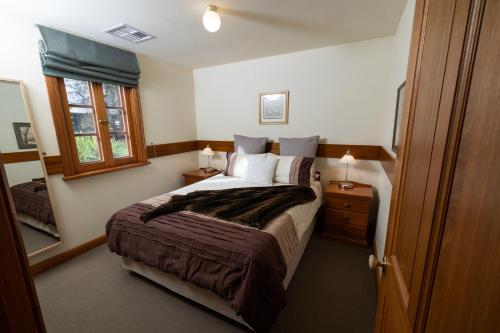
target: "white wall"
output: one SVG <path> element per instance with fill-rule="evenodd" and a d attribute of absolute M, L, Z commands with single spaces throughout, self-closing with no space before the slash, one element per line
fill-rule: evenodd
<path fill-rule="evenodd" d="M 68 182 L 64 182 L 60 175 L 49 176 L 49 185 L 52 190 L 54 211 L 64 244 L 54 249 L 32 258 L 32 262 L 37 262 L 81 244 L 104 234 L 106 221 L 115 211 L 133 202 L 168 191 L 180 186 L 182 182 L 181 173 L 198 166 L 198 157 L 196 152 L 153 159 L 150 165 Z M 146 142 L 164 143 L 196 139 L 193 78 L 191 70 L 169 65 L 161 60 L 139 55 L 139 61 L 142 72 L 140 83 L 140 90 Z M 0 57 L 0 77 L 24 80 L 36 128 L 40 137 L 40 148 L 49 155 L 59 154 L 47 93 L 41 69 L 37 45 L 38 33 L 33 24 L 45 22 L 30 22 L 1 12 L 0 19 L 3 25 L 16 34 L 0 34 L 0 43 L 2 50 Z"/>
<path fill-rule="evenodd" d="M 414 0 L 409 0 L 395 36 L 251 60 L 194 70 L 195 92 L 198 138 L 209 140 L 232 140 L 232 135 L 266 136 L 275 141 L 281 136 L 290 137 L 321 135 L 321 143 L 382 145 L 391 148 L 396 89 L 405 78 L 414 6 Z M 376 187 L 380 199 L 377 228 L 375 238 L 378 254 L 383 257 L 392 185 L 378 161 L 360 161 L 350 172 L 350 179 L 371 184 Z M 289 125 L 258 125 L 259 92 L 290 90 Z M 323 185 L 329 180 L 342 178 L 344 174 L 343 166 L 338 163 L 338 159 L 318 158 L 317 169 L 321 171 Z M 218 168 L 224 167 L 224 154 L 216 153 L 215 164 Z M 200 156 L 200 165 L 206 166 L 206 157 Z"/>
<path fill-rule="evenodd" d="M 409 52 L 415 4 L 415 0 L 408 0 L 400 20 L 396 33 L 392 38 L 391 66 L 391 70 L 389 74 L 389 81 L 388 90 L 390 106 L 386 111 L 382 119 L 384 126 L 382 133 L 382 144 L 388 152 L 395 156 L 391 149 L 392 145 L 392 139 L 397 93 L 397 89 L 406 79 Z"/>
<path fill-rule="evenodd" d="M 384 128 L 381 132 L 382 136 L 382 146 L 393 156 L 395 156 L 391 149 L 395 110 L 396 105 L 397 89 L 406 79 L 408 61 L 415 4 L 415 0 L 408 0 L 401 18 L 399 24 L 397 31 L 393 38 L 392 47 L 392 59 L 390 81 L 388 88 L 389 102 L 392 103 L 381 118 Z M 392 185 L 386 175 L 382 175 L 379 179 L 378 188 L 380 199 L 377 228 L 375 236 L 375 243 L 377 247 L 377 253 L 381 259 L 384 254 L 390 205 L 390 201 L 392 192 Z"/>
<path fill-rule="evenodd" d="M 379 144 L 382 127 L 380 116 L 387 108 L 387 87 L 391 53 L 392 37 L 390 37 L 305 51 L 235 63 L 194 70 L 198 139 L 231 140 L 233 134 L 237 133 L 246 135 L 267 136 L 271 139 L 276 139 L 280 136 L 308 136 L 318 134 L 327 142 L 334 143 L 367 144 Z M 259 92 L 290 90 L 289 125 L 259 125 L 258 119 L 259 101 Z"/>

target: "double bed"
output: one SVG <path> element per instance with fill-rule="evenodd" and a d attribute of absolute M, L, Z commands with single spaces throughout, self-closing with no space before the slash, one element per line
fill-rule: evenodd
<path fill-rule="evenodd" d="M 48 191 L 45 182 L 41 180 L 35 180 L 15 185 L 10 188 L 18 220 L 21 222 L 37 229 L 45 232 L 59 239 L 59 233 L 55 223 L 55 219 Z"/>
<path fill-rule="evenodd" d="M 174 195 L 184 195 L 198 191 L 206 191 L 236 189 L 255 189 L 255 184 L 248 183 L 238 177 L 218 175 L 202 181 L 130 206 L 114 214 L 108 222 L 106 229 L 110 250 L 122 256 L 123 267 L 145 277 L 177 293 L 209 308 L 258 332 L 268 330 L 286 303 L 285 290 L 289 285 L 314 229 L 315 215 L 321 204 L 321 187 L 318 181 L 311 180 L 310 187 L 316 196 L 314 200 L 291 207 L 258 229 L 189 211 L 182 211 L 157 217 L 145 224 L 139 216 L 169 202 Z M 273 182 L 273 187 L 284 185 Z"/>

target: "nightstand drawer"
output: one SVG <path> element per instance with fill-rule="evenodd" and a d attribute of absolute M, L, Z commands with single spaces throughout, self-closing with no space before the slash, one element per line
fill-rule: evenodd
<path fill-rule="evenodd" d="M 201 179 L 198 177 L 191 177 L 185 176 L 184 179 L 185 186 L 190 185 L 192 184 L 200 181 L 204 179 L 202 177 Z"/>
<path fill-rule="evenodd" d="M 325 225 L 325 232 L 345 237 L 355 238 L 363 240 L 366 240 L 367 236 L 367 229 L 363 227 L 339 223 L 333 223 L 327 222 Z"/>
<path fill-rule="evenodd" d="M 326 221 L 329 222 L 347 224 L 351 224 L 366 227 L 368 223 L 368 215 L 366 214 L 352 212 L 328 208 L 326 208 Z"/>
<path fill-rule="evenodd" d="M 368 200 L 362 200 L 354 199 L 349 197 L 336 195 L 330 195 L 326 194 L 326 207 L 332 208 L 362 213 L 367 213 L 369 209 L 370 201 Z"/>

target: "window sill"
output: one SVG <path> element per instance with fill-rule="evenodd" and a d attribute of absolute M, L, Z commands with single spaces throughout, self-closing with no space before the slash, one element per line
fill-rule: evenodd
<path fill-rule="evenodd" d="M 92 176 L 123 170 L 138 167 L 144 166 L 149 164 L 152 162 L 146 161 L 144 162 L 138 162 L 124 165 L 111 167 L 102 169 L 84 172 L 79 173 L 74 175 L 67 176 L 63 176 L 63 180 L 65 181 L 69 181 Z"/>

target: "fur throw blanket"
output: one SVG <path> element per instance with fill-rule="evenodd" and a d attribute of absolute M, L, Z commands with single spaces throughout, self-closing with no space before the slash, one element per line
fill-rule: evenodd
<path fill-rule="evenodd" d="M 174 195 L 169 202 L 159 206 L 152 210 L 141 215 L 141 220 L 146 222 L 158 216 L 180 211 L 189 211 L 256 228 L 261 229 L 268 222 L 275 218 L 290 208 L 298 205 L 307 203 L 315 200 L 316 195 L 310 187 L 293 185 L 286 185 L 282 186 L 256 187 L 215 190 L 195 191 L 185 195 Z"/>

